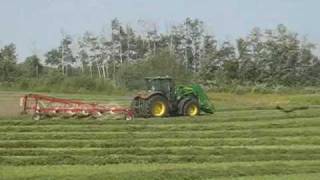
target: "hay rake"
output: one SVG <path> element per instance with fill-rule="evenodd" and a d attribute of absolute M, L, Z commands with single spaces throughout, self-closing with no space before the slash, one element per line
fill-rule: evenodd
<path fill-rule="evenodd" d="M 115 105 L 108 105 L 93 103 L 91 103 L 75 100 L 51 97 L 37 94 L 28 94 L 20 98 L 20 105 L 23 108 L 22 113 L 32 113 L 35 120 L 39 120 L 44 117 L 62 117 L 66 118 L 71 117 L 79 117 L 77 118 L 87 117 L 100 118 L 106 116 L 120 116 L 128 120 L 132 120 L 134 115 L 131 109 L 125 108 Z"/>

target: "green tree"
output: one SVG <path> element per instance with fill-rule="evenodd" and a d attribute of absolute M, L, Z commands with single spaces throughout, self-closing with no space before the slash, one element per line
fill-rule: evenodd
<path fill-rule="evenodd" d="M 68 75 L 68 67 L 71 67 L 76 61 L 76 59 L 73 54 L 71 47 L 72 43 L 72 38 L 69 36 L 67 36 L 63 38 L 59 47 L 51 50 L 45 54 L 46 59 L 45 62 L 46 64 L 56 66 L 61 69 L 62 74 L 64 75 Z"/>
<path fill-rule="evenodd" d="M 255 80 L 257 73 L 256 67 L 254 62 L 252 61 L 252 57 L 250 51 L 250 45 L 248 41 L 245 39 L 241 38 L 237 40 L 236 50 L 237 50 L 239 65 L 239 78 L 242 83 L 249 81 L 253 82 Z"/>
<path fill-rule="evenodd" d="M 60 49 L 53 49 L 49 51 L 45 54 L 46 60 L 45 58 L 45 63 L 48 65 L 57 66 L 61 68 L 62 64 L 61 66 L 61 61 L 62 55 L 60 51 L 58 50 Z"/>
<path fill-rule="evenodd" d="M 221 62 L 225 77 L 228 80 L 234 80 L 238 78 L 238 61 L 235 56 L 235 49 L 231 43 L 227 41 L 225 41 L 222 46 L 219 50 L 218 55 Z"/>
<path fill-rule="evenodd" d="M 130 89 L 141 89 L 144 85 L 144 78 L 150 76 L 164 76 L 168 75 L 174 78 L 177 82 L 182 83 L 186 83 L 192 81 L 192 75 L 186 70 L 184 66 L 179 63 L 174 56 L 172 56 L 168 50 L 162 50 L 155 55 L 148 58 L 142 61 L 139 61 L 133 64 L 126 63 L 122 65 L 118 73 L 118 76 L 121 80 L 121 85 L 126 87 Z"/>
<path fill-rule="evenodd" d="M 201 69 L 199 73 L 200 77 L 205 80 L 214 80 L 215 76 L 215 72 L 219 69 L 217 61 L 218 51 L 217 46 L 217 42 L 214 38 L 214 37 L 210 35 L 206 35 L 204 38 L 202 53 L 203 54 L 202 57 Z"/>
<path fill-rule="evenodd" d="M 43 70 L 43 66 L 40 61 L 40 60 L 37 55 L 34 55 L 27 57 L 24 63 L 26 69 L 28 74 L 30 77 L 34 77 L 39 78 L 39 77 Z"/>
<path fill-rule="evenodd" d="M 1 80 L 4 81 L 13 81 L 14 79 L 14 77 L 13 77 L 16 73 L 16 64 L 17 60 L 16 49 L 15 45 L 12 42 L 11 44 L 4 46 L 0 51 L 0 70 Z"/>
<path fill-rule="evenodd" d="M 76 61 L 76 60 L 73 54 L 71 46 L 72 46 L 73 41 L 71 37 L 69 36 L 65 36 L 63 39 L 59 48 L 61 55 L 62 74 L 67 75 L 70 73 L 69 67 L 73 67 L 72 66 Z"/>
<path fill-rule="evenodd" d="M 201 20 L 195 19 L 187 18 L 184 23 L 184 30 L 185 28 L 184 35 L 184 42 L 185 58 L 184 62 L 188 70 L 192 71 L 193 72 L 198 72 L 201 65 L 201 60 L 200 62 L 201 56 L 201 45 L 203 41 L 204 35 L 204 24 Z"/>

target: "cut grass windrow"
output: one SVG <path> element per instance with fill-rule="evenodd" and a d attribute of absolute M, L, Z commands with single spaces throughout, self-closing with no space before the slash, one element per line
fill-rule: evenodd
<path fill-rule="evenodd" d="M 134 139 L 144 138 L 148 138 L 152 139 L 157 138 L 164 138 L 162 139 L 171 138 L 233 138 L 231 137 L 245 138 L 256 137 L 254 138 L 265 137 L 285 137 L 306 136 L 304 137 L 320 136 L 320 132 L 318 127 L 309 127 L 307 128 L 294 128 L 272 129 L 268 128 L 266 129 L 244 130 L 229 130 L 227 131 L 209 130 L 198 132 L 200 131 L 180 131 L 174 132 L 170 131 L 148 132 L 141 132 L 137 131 L 131 132 L 14 132 L 0 133 L 0 140 L 33 140 L 31 139 L 40 140 L 72 140 L 70 139 L 79 140 L 87 140 L 91 139 L 96 140 L 102 140 L 130 138 L 136 138 Z"/>
<path fill-rule="evenodd" d="M 112 164 L 101 166 L 73 165 L 45 166 L 4 166 L 0 167 L 0 176 L 7 180 L 8 179 L 49 179 L 61 179 L 65 178 L 74 179 L 145 179 L 153 179 L 157 178 L 162 179 L 207 179 L 211 178 L 215 179 L 224 177 L 228 179 L 238 177 L 248 176 L 255 177 L 253 176 L 274 175 L 272 176 L 280 175 L 301 174 L 316 173 L 320 171 L 320 161 L 291 161 L 276 161 L 242 162 L 220 163 L 188 163 L 166 164 L 158 164 L 154 163 L 150 164 Z M 302 176 L 302 178 L 307 177 L 311 177 L 309 176 Z"/>
<path fill-rule="evenodd" d="M 157 155 L 126 155 L 111 154 L 107 156 L 76 156 L 67 155 L 49 156 L 0 156 L 0 165 L 65 165 L 69 164 L 72 165 L 76 164 L 91 165 L 104 165 L 108 164 L 131 163 L 186 163 L 190 162 L 194 163 L 223 162 L 241 162 L 264 161 L 278 161 L 282 160 L 286 161 L 293 160 L 313 160 L 320 161 L 320 154 L 273 154 L 251 155 L 243 155 L 239 156 L 227 155 L 170 155 L 163 154 Z"/>
<path fill-rule="evenodd" d="M 184 147 L 168 147 L 146 148 L 137 147 L 135 148 L 123 148 L 125 147 L 117 148 L 9 148 L 11 149 L 3 148 L 0 149 L 0 156 L 66 156 L 64 155 L 73 156 L 77 155 L 82 156 L 99 156 L 122 155 L 188 155 L 192 156 L 199 155 L 203 155 L 230 156 L 234 156 L 251 155 L 262 156 L 266 154 L 272 154 L 276 155 L 289 154 L 295 156 L 295 155 L 312 154 L 320 154 L 320 146 L 261 146 L 263 147 L 255 146 L 245 146 L 247 147 L 240 146 L 226 147 L 228 146 L 216 147 L 190 147 L 186 146 Z"/>
<path fill-rule="evenodd" d="M 98 147 L 102 148 L 117 147 L 152 147 L 181 146 L 235 146 L 266 145 L 320 145 L 320 137 L 302 137 L 274 138 L 221 138 L 208 138 L 204 139 L 198 138 L 191 138 L 165 139 L 161 138 L 155 139 L 123 139 L 120 141 L 119 139 L 111 140 L 12 140 L 0 141 L 0 148 L 35 148 L 40 147 L 47 148 L 64 147 L 77 148 L 75 147 L 81 148 Z"/>
<path fill-rule="evenodd" d="M 143 131 L 147 132 L 164 131 L 186 131 L 197 130 L 201 131 L 206 130 L 237 130 L 266 128 L 277 128 L 300 127 L 320 127 L 320 118 L 318 117 L 316 118 L 310 118 L 288 119 L 284 119 L 271 121 L 267 121 L 243 122 L 222 122 L 202 123 L 194 124 L 190 123 L 180 124 L 169 124 L 147 125 L 134 124 L 126 125 L 128 124 L 114 125 L 45 125 L 23 126 L 0 126 L 0 132 L 54 132 L 72 132 L 76 131 L 91 132 L 100 132 L 123 131 Z"/>

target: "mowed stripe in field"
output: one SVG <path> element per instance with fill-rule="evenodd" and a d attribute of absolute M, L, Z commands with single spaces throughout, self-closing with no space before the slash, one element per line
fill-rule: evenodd
<path fill-rule="evenodd" d="M 118 125 L 122 124 L 124 125 L 137 124 L 142 125 L 171 124 L 175 125 L 188 123 L 189 124 L 206 123 L 215 122 L 213 123 L 222 122 L 228 122 L 263 121 L 274 121 L 282 119 L 292 119 L 307 118 L 320 117 L 320 111 L 317 109 L 311 109 L 301 112 L 297 111 L 297 112 L 287 114 L 282 112 L 278 110 L 259 110 L 241 111 L 221 112 L 217 112 L 212 116 L 202 116 L 194 118 L 184 117 L 167 118 L 155 119 L 144 119 L 138 118 L 133 121 L 114 120 L 106 119 L 100 119 L 100 121 L 89 119 L 75 119 L 51 118 L 50 121 L 46 120 L 36 121 L 29 119 L 24 118 L 22 119 L 13 118 L 9 119 L 5 118 L 0 119 L 0 126 L 14 125 L 18 126 L 23 125 L 27 126 L 42 125 Z"/>
<path fill-rule="evenodd" d="M 188 131 L 205 131 L 214 130 L 218 131 L 223 130 L 248 130 L 265 129 L 294 128 L 320 127 L 320 118 L 305 118 L 303 119 L 285 119 L 276 121 L 254 122 L 248 122 L 226 123 L 213 122 L 209 123 L 189 124 L 188 123 L 175 125 L 171 124 L 151 125 L 132 125 L 134 124 L 126 125 L 45 125 L 23 126 L 0 126 L 0 132 L 116 132 L 121 131 L 134 132 L 138 131 L 143 132 L 158 132 L 160 131 L 165 132 Z"/>
<path fill-rule="evenodd" d="M 43 147 L 52 148 L 59 147 L 57 148 L 66 147 L 74 148 L 93 147 L 105 148 L 124 147 L 159 147 L 174 146 L 178 147 L 183 146 L 237 146 L 244 145 L 242 146 L 259 145 L 293 145 L 291 144 L 300 145 L 320 145 L 320 137 L 307 137 L 300 136 L 296 137 L 276 138 L 227 138 L 223 139 L 219 138 L 196 138 L 172 139 L 174 138 L 166 139 L 127 139 L 117 140 L 119 139 L 111 140 L 24 140 L 8 140 L 0 142 L 0 148 L 17 148 L 21 147 L 26 148 L 34 148 Z"/>
<path fill-rule="evenodd" d="M 279 177 L 289 178 L 299 177 L 299 179 L 316 179 L 319 171 L 320 161 L 291 160 L 289 161 L 281 160 L 283 161 L 268 161 L 246 162 L 201 163 L 178 163 L 162 164 L 156 163 L 126 164 L 111 164 L 100 166 L 77 165 L 39 166 L 16 166 L 14 169 L 13 166 L 0 166 L 0 177 L 3 177 L 7 179 L 48 179 L 49 176 L 52 179 L 131 179 L 157 179 L 161 178 L 166 179 L 221 179 L 227 179 L 240 177 L 245 180 L 247 176 L 251 179 L 257 179 L 255 178 L 264 179 L 270 177 L 273 179 Z"/>
<path fill-rule="evenodd" d="M 107 156 L 91 156 L 87 155 L 85 156 L 75 155 L 71 156 L 67 155 L 61 155 L 57 156 L 53 155 L 47 156 L 1 156 L 1 160 L 0 165 L 61 165 L 66 164 L 73 165 L 77 164 L 96 165 L 116 164 L 123 163 L 186 163 L 190 162 L 197 163 L 202 163 L 235 162 L 245 162 L 268 161 L 278 161 L 283 160 L 287 161 L 292 160 L 315 160 L 320 161 L 320 154 L 296 154 L 289 153 L 285 154 L 276 154 L 254 155 L 231 155 L 227 156 L 221 155 L 169 155 L 165 154 L 153 155 L 143 155 L 121 154 L 122 155 L 115 154 L 111 154 Z"/>
<path fill-rule="evenodd" d="M 155 132 L 133 131 L 129 132 L 125 131 L 111 132 L 50 132 L 10 132 L 0 133 L 0 140 L 30 140 L 34 139 L 39 140 L 57 140 L 61 139 L 68 140 L 88 140 L 92 139 L 95 140 L 130 139 L 134 138 L 136 139 L 141 138 L 148 139 L 160 138 L 164 139 L 171 138 L 229 138 L 236 137 L 240 138 L 261 137 L 292 137 L 303 136 L 305 137 L 320 136 L 319 127 L 296 127 L 292 128 L 272 128 L 274 129 L 266 128 L 261 128 L 253 130 L 227 130 L 229 131 L 221 130 L 202 130 L 200 134 L 198 130 L 184 131 L 161 131 Z"/>
<path fill-rule="evenodd" d="M 320 150 L 320 145 L 303 145 L 285 146 L 277 145 L 271 146 L 263 145 L 254 145 L 250 146 L 191 146 L 183 146 L 177 147 L 173 146 L 161 147 L 131 147 L 109 148 L 9 148 L 11 149 L 4 148 L 0 148 L 0 155 L 5 156 L 68 156 L 66 155 L 73 156 L 79 155 L 94 156 L 122 155 L 135 155 L 139 156 L 152 155 L 198 155 L 202 155 L 231 156 L 242 155 L 244 154 L 251 155 L 276 154 L 319 154 Z"/>

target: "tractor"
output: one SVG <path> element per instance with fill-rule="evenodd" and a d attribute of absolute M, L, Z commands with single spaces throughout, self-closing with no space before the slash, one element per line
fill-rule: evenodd
<path fill-rule="evenodd" d="M 137 94 L 132 101 L 131 105 L 131 109 L 134 113 L 135 117 L 157 117 L 180 116 L 195 116 L 199 115 L 201 111 L 203 112 L 212 114 L 214 112 L 214 108 L 206 94 L 200 85 L 194 84 L 190 86 L 175 86 L 174 80 L 168 76 L 159 76 L 157 77 L 153 77 L 145 78 L 146 86 L 146 91 Z"/>

